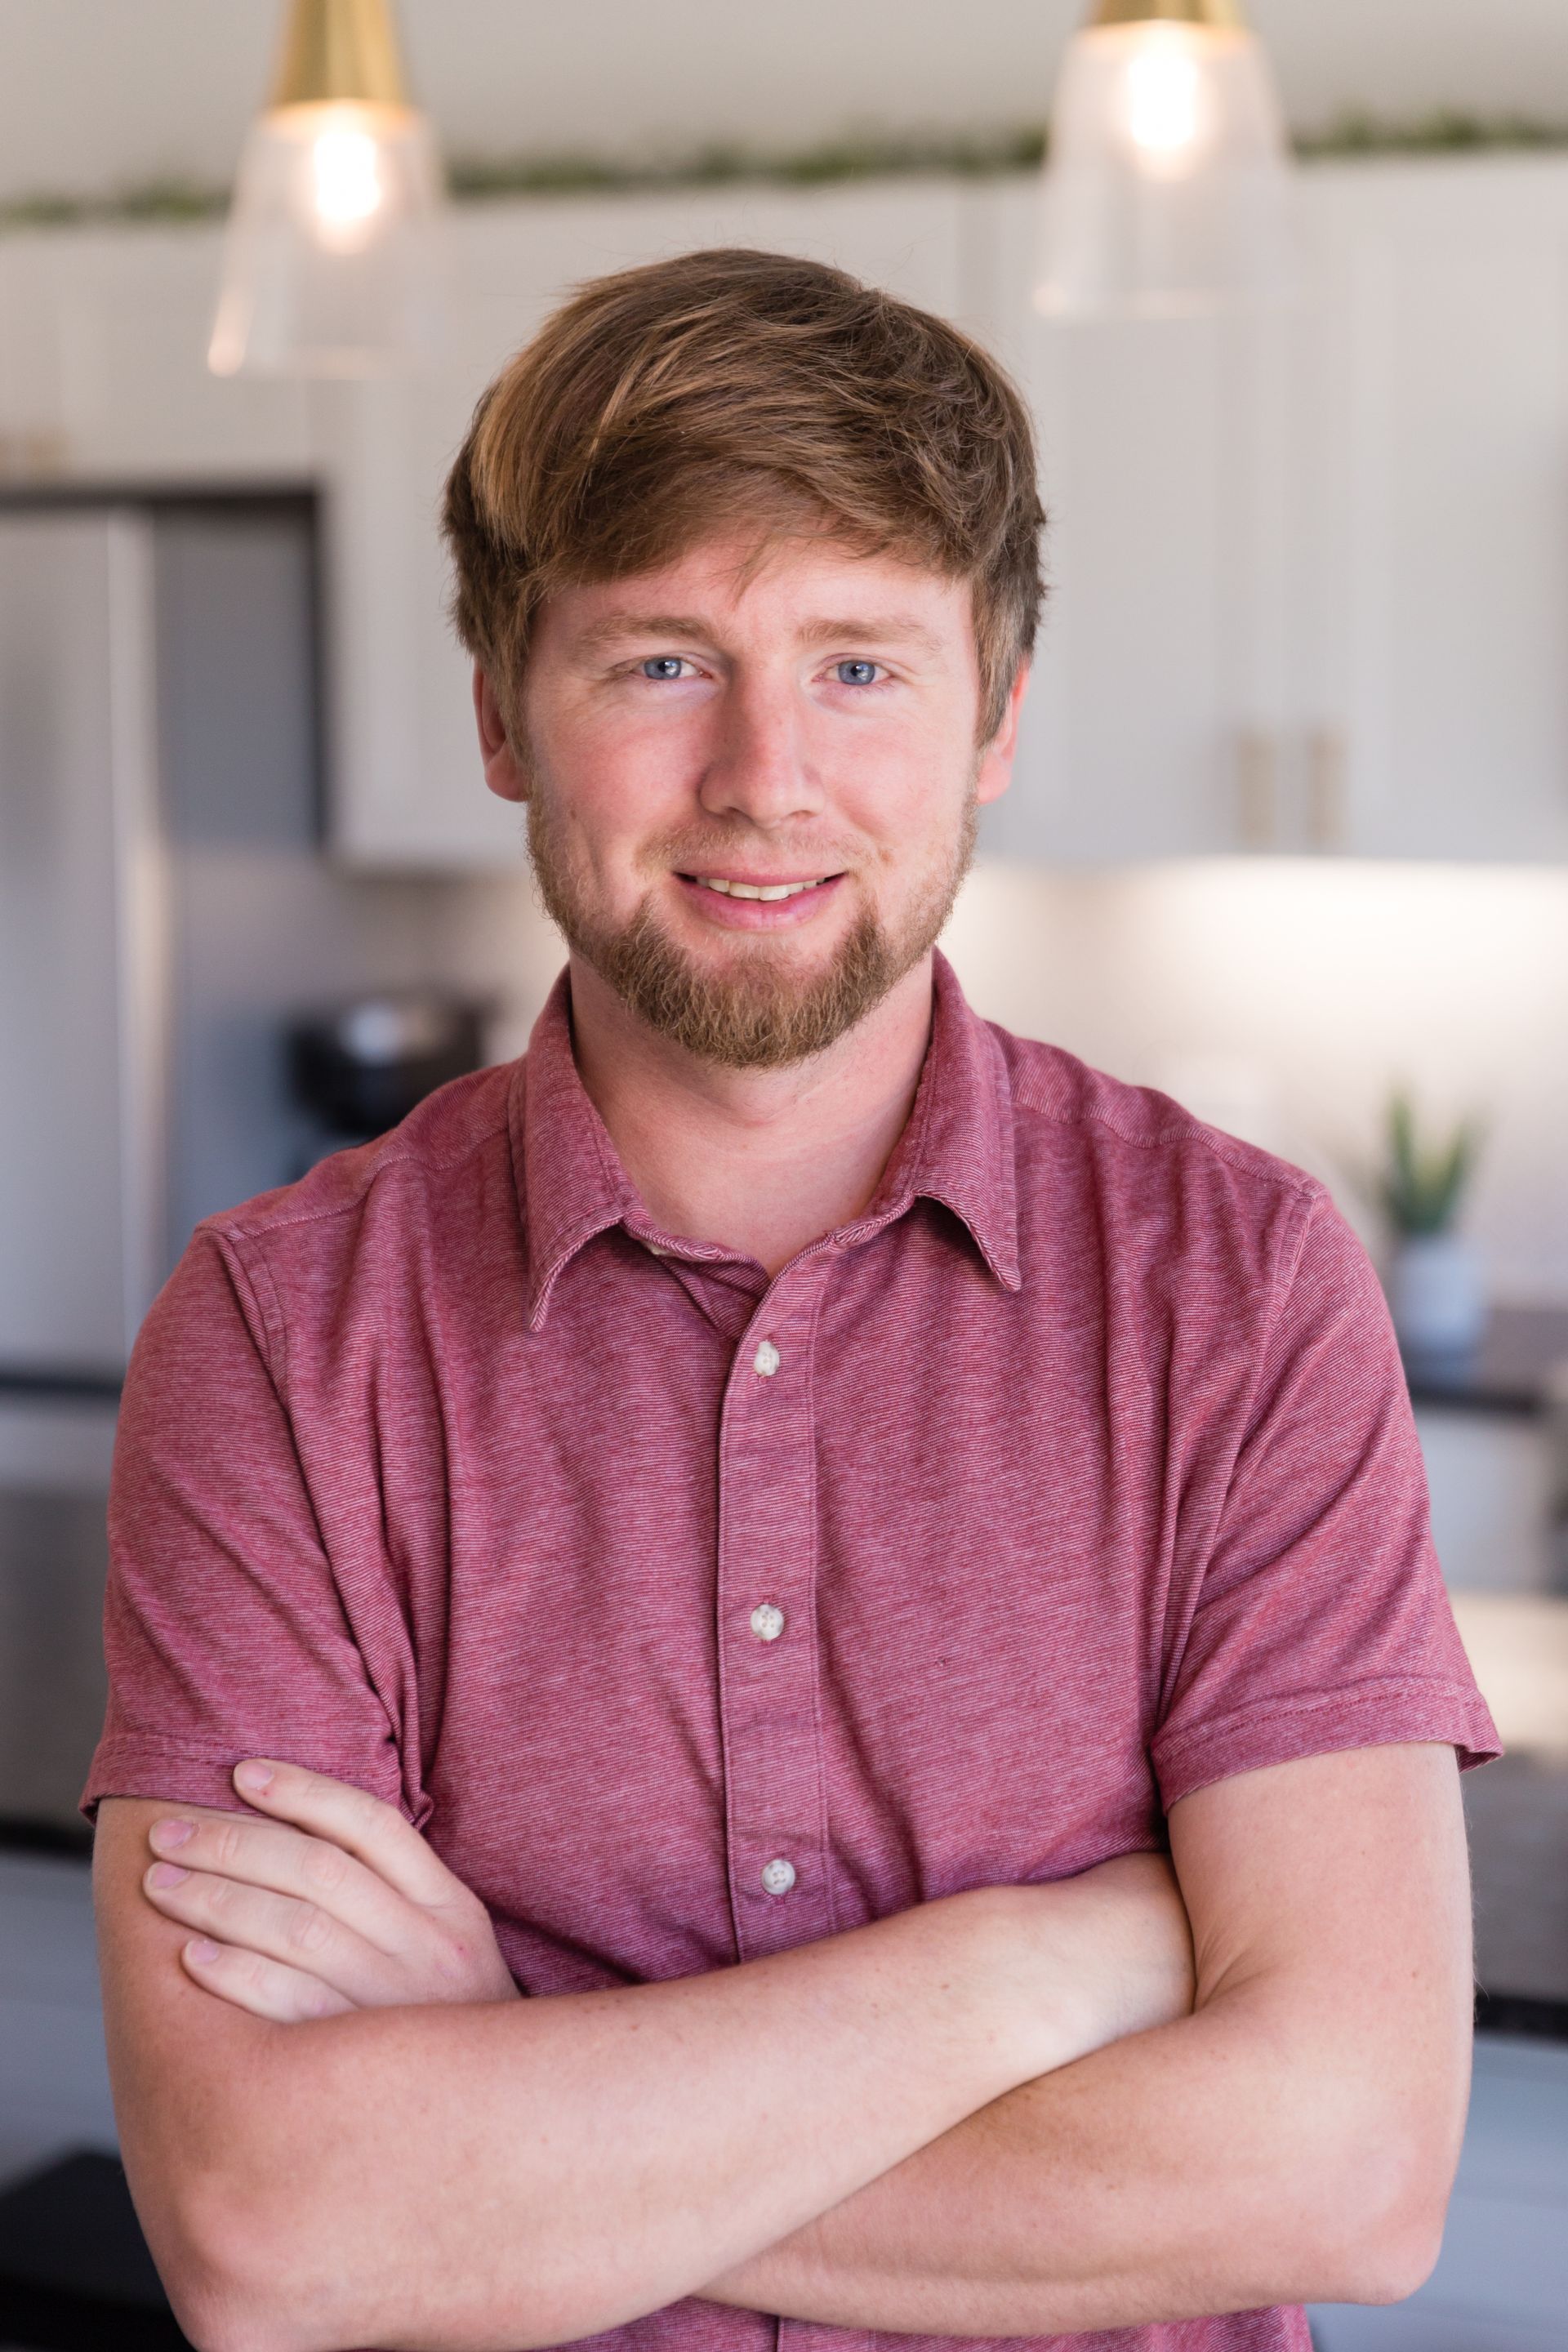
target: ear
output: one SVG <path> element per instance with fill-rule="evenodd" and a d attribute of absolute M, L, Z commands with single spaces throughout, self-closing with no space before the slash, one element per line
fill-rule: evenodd
<path fill-rule="evenodd" d="M 517 803 L 529 799 L 528 780 L 513 751 L 499 700 L 486 671 L 476 663 L 473 674 L 473 698 L 486 785 L 499 796 Z"/>
<path fill-rule="evenodd" d="M 997 799 L 1010 782 L 1016 745 L 1019 719 L 1030 676 L 1030 666 L 1021 663 L 1007 697 L 1002 722 L 982 755 L 975 785 L 976 799 L 983 804 Z"/>

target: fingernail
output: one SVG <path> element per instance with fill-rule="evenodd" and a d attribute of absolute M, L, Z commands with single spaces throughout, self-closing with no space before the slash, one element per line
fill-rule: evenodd
<path fill-rule="evenodd" d="M 217 1958 L 220 1947 L 206 1937 L 196 1937 L 188 1942 L 184 1948 L 187 1956 L 199 1963 L 210 1962 Z"/>
<path fill-rule="evenodd" d="M 154 1824 L 150 1833 L 151 1841 L 159 1847 L 176 1848 L 185 1843 L 194 1833 L 195 1823 L 183 1820 L 170 1820 Z"/>
<path fill-rule="evenodd" d="M 274 1777 L 272 1767 L 260 1761 L 246 1761 L 237 1768 L 236 1778 L 242 1788 L 259 1791 L 268 1788 Z"/>
<path fill-rule="evenodd" d="M 149 1883 L 155 1887 L 164 1888 L 177 1885 L 190 1876 L 191 1873 L 185 1868 L 167 1863 L 160 1863 L 153 1867 L 149 1874 Z"/>

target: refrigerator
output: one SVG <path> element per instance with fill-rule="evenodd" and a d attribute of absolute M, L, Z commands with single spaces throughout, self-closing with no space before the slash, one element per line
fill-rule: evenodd
<path fill-rule="evenodd" d="M 83 1850 L 89 1838 L 75 1805 L 102 1717 L 101 1615 L 108 1482 L 119 1387 L 138 1324 L 198 1215 L 284 1178 L 290 1160 L 289 1114 L 277 1066 L 277 1017 L 253 970 L 265 954 L 289 985 L 287 936 L 320 880 L 313 500 L 289 491 L 253 498 L 9 498 L 0 508 L 0 1842 Z M 314 904 L 314 932 L 334 931 L 334 908 Z"/>

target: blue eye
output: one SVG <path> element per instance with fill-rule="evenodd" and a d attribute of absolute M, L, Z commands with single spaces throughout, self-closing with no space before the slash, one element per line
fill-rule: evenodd
<path fill-rule="evenodd" d="M 681 656 L 654 656 L 646 658 L 640 665 L 642 674 L 651 678 L 665 680 L 677 677 L 685 665 Z"/>
<path fill-rule="evenodd" d="M 839 682 L 851 686 L 863 686 L 872 684 L 878 665 L 863 660 L 845 660 L 837 664 L 837 673 Z"/>

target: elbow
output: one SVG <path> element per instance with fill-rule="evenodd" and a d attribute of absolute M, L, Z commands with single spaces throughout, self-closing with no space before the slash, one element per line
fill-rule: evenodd
<path fill-rule="evenodd" d="M 210 2177 L 171 2200 L 146 2234 L 175 2319 L 195 2352 L 323 2352 L 357 2337 L 338 2332 L 341 2315 L 325 2307 L 325 2299 L 301 2292 L 294 2262 L 246 2197 Z"/>
<path fill-rule="evenodd" d="M 1441 2247 L 1442 2228 L 1440 2221 L 1435 2225 L 1423 2223 L 1386 2231 L 1341 2255 L 1339 2284 L 1333 2294 L 1321 2299 L 1359 2304 L 1386 2305 L 1403 2302 L 1426 2284 L 1435 2271 Z"/>
<path fill-rule="evenodd" d="M 1415 2294 L 1432 2276 L 1440 2255 L 1447 2209 L 1447 2189 L 1440 2196 L 1425 2189 L 1402 2199 L 1366 2236 L 1358 2254 L 1359 2292 L 1346 2299 L 1378 2305 L 1394 2305 Z"/>
<path fill-rule="evenodd" d="M 231 2178 L 220 2184 L 209 2177 L 189 2191 L 189 2202 L 155 2255 L 176 2320 L 195 2352 L 340 2352 L 347 2345 L 442 2342 L 441 2320 L 426 2310 L 389 2319 L 386 2294 L 353 2253 L 353 2233 L 309 2197 L 246 2196 Z M 562 2344 L 589 2331 L 580 2294 L 563 2295 L 547 2323 L 541 2311 L 509 2319 L 505 2340 L 521 2351 Z M 420 2331 L 411 2338 L 398 2329 L 410 2324 Z"/>
<path fill-rule="evenodd" d="M 1440 2254 L 1451 2175 L 1437 2182 L 1428 2164 L 1414 2161 L 1405 2166 L 1386 2156 L 1374 2179 L 1359 2169 L 1359 2196 L 1349 2205 L 1342 2192 L 1336 2197 L 1333 2222 L 1313 2248 L 1314 2284 L 1303 2300 L 1386 2305 L 1402 2302 L 1417 2292 L 1432 2275 Z"/>

